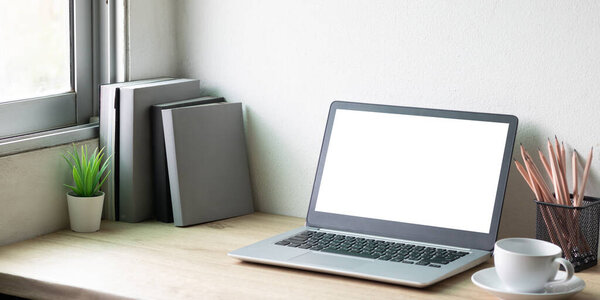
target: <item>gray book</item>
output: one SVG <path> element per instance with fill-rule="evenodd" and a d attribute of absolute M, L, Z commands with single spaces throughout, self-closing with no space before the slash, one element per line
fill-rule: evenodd
<path fill-rule="evenodd" d="M 163 126 L 174 221 L 176 226 L 185 226 L 232 217 L 254 212 L 253 206 L 242 114 L 242 103 L 218 103 L 162 110 Z"/>
<path fill-rule="evenodd" d="M 103 210 L 103 219 L 113 220 L 117 220 L 118 215 L 117 210 L 118 204 L 118 162 L 118 138 L 118 113 L 115 107 L 119 97 L 119 88 L 126 86 L 136 85 L 168 80 L 170 78 L 159 78 L 101 85 L 100 88 L 100 111 L 99 134 L 99 140 L 100 148 L 104 148 L 106 160 L 110 155 L 109 167 L 110 173 L 102 188 L 105 193 L 105 198 Z"/>
<path fill-rule="evenodd" d="M 222 102 L 226 100 L 221 97 L 203 97 L 199 98 L 156 105 L 151 108 L 152 128 L 152 144 L 154 176 L 153 178 L 154 198 L 154 210 L 155 216 L 158 221 L 169 223 L 173 222 L 172 204 L 169 186 L 165 147 L 164 142 L 164 136 L 162 114 L 162 109 L 170 109 L 188 106 L 208 104 Z"/>
<path fill-rule="evenodd" d="M 154 197 L 152 183 L 153 164 L 151 146 L 151 122 L 150 111 L 152 106 L 161 103 L 166 103 L 200 97 L 199 81 L 194 79 L 176 79 L 174 80 L 164 81 L 140 85 L 121 87 L 118 105 L 119 117 L 119 220 L 129 222 L 140 222 L 153 217 L 153 205 Z"/>

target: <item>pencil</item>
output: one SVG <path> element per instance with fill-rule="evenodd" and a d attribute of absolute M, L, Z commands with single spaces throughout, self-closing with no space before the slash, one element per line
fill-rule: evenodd
<path fill-rule="evenodd" d="M 545 170 L 546 170 L 547 174 L 551 179 L 552 177 L 552 173 L 549 165 L 547 160 L 541 150 L 538 148 L 539 157 L 543 165 Z"/>
<path fill-rule="evenodd" d="M 561 148 L 560 146 L 561 153 L 562 171 L 565 176 L 566 174 L 566 155 L 565 151 L 564 142 L 561 142 Z"/>
<path fill-rule="evenodd" d="M 565 153 L 565 144 L 562 142 L 560 142 L 560 153 L 561 169 L 560 176 L 562 180 L 563 189 L 565 194 L 565 201 L 567 201 L 567 203 L 571 203 L 571 198 L 569 195 L 569 185 L 567 182 L 567 157 Z"/>
<path fill-rule="evenodd" d="M 528 173 L 525 169 L 521 163 L 519 163 L 515 158 L 514 162 L 518 170 L 526 182 L 529 186 L 532 191 L 536 190 L 535 189 L 529 177 Z M 540 200 L 541 202 L 541 199 L 537 199 Z"/>
<path fill-rule="evenodd" d="M 548 231 L 550 239 L 554 244 L 558 244 L 564 247 L 564 243 L 560 237 L 560 234 L 554 222 L 553 217 L 549 211 L 547 207 L 540 207 L 541 211 L 542 217 Z M 536 189 L 530 175 L 523 165 L 516 160 L 514 162 L 518 170 L 532 191 L 536 194 Z M 543 197 L 536 195 L 538 197 L 538 201 L 542 202 L 546 202 Z M 550 218 L 550 220 L 547 219 Z"/>
<path fill-rule="evenodd" d="M 531 158 L 528 157 L 525 161 L 525 164 L 529 173 L 533 174 L 532 183 L 537 184 L 540 188 L 542 192 L 542 195 L 545 200 L 544 202 L 557 203 L 555 198 L 550 191 L 550 189 L 547 185 L 543 179 L 541 174 L 533 162 Z"/>
<path fill-rule="evenodd" d="M 564 145 L 563 142 L 559 144 L 558 140 L 555 135 L 556 141 L 556 148 L 558 149 L 557 154 L 560 158 L 559 165 L 559 171 L 558 176 L 561 190 L 563 194 L 563 201 L 565 205 L 569 205 L 571 201 L 570 199 L 568 185 L 566 178 L 566 161 Z"/>
<path fill-rule="evenodd" d="M 562 158 L 560 145 L 558 141 L 556 134 L 555 137 L 555 142 L 554 149 L 555 149 L 556 161 L 558 166 L 558 170 L 559 172 L 562 168 Z"/>
<path fill-rule="evenodd" d="M 573 204 L 574 206 L 578 198 L 578 180 L 577 159 L 577 153 L 576 149 L 573 150 L 572 159 L 572 166 L 573 194 Z"/>
<path fill-rule="evenodd" d="M 566 179 L 566 162 L 564 144 L 559 142 L 557 137 L 555 134 L 555 144 L 557 161 L 558 169 L 557 168 L 558 174 L 558 179 L 560 186 L 560 188 L 563 193 L 562 198 L 563 196 L 563 201 L 565 205 L 568 205 L 570 201 L 570 197 L 568 191 L 568 185 Z"/>
<path fill-rule="evenodd" d="M 547 196 L 549 200 L 553 200 L 554 197 L 551 196 L 551 193 L 541 173 L 534 162 L 532 157 L 531 156 L 525 149 L 522 150 L 525 156 L 524 160 L 527 166 L 529 165 L 534 176 L 537 177 L 539 183 L 538 184 L 542 189 L 548 191 Z"/>
<path fill-rule="evenodd" d="M 586 185 L 590 169 L 592 159 L 593 155 L 593 146 L 590 152 L 590 153 L 584 169 L 580 193 L 579 193 L 577 201 L 576 206 L 580 206 L 582 202 L 584 196 L 585 190 Z"/>
<path fill-rule="evenodd" d="M 559 204 L 565 204 L 562 199 L 564 195 L 563 194 L 561 188 L 561 184 L 558 176 L 559 170 L 557 159 L 552 145 L 549 139 L 548 140 L 548 146 L 550 163 L 552 174 L 552 180 L 554 187 L 555 194 Z"/>
<path fill-rule="evenodd" d="M 523 161 L 525 161 L 526 157 L 526 155 L 524 147 L 521 142 L 520 145 L 520 150 Z"/>
<path fill-rule="evenodd" d="M 527 170 L 525 173 L 529 176 L 529 180 L 533 186 L 532 190 L 540 202 L 556 203 L 556 200 L 553 201 L 554 198 L 549 191 L 542 179 L 539 171 L 531 159 L 526 155 L 525 164 Z M 548 207 L 542 206 L 542 216 L 546 225 L 549 230 L 549 234 L 555 245 L 557 240 L 561 247 L 566 250 L 568 249 L 568 239 L 563 231 L 559 230 L 558 226 L 560 226 L 555 217 Z M 552 228 L 557 236 L 552 238 Z M 571 228 L 567 225 L 566 231 L 570 231 Z M 550 219 L 549 223 L 545 216 L 549 216 Z M 568 257 L 570 253 L 565 252 Z M 527 151 L 523 152 L 527 154 Z"/>

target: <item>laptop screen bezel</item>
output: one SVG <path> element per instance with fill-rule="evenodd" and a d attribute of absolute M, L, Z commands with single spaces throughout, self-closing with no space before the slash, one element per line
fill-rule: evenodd
<path fill-rule="evenodd" d="M 458 111 L 409 107 L 339 101 L 333 101 L 330 107 L 317 168 L 306 221 L 306 225 L 312 227 L 351 232 L 392 238 L 453 246 L 458 247 L 491 251 L 496 241 L 514 145 L 518 121 L 517 117 L 512 115 Z M 489 233 L 483 233 L 421 225 L 322 212 L 315 209 L 326 159 L 328 148 L 336 113 L 338 109 L 432 117 L 504 123 L 508 124 L 508 129 L 495 201 Z"/>

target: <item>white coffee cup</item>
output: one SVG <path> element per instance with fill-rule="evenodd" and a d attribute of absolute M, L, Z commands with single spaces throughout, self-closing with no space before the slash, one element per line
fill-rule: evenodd
<path fill-rule="evenodd" d="M 494 258 L 495 268 L 498 276 L 507 287 L 514 291 L 528 293 L 543 292 L 545 285 L 549 283 L 558 284 L 568 281 L 572 278 L 574 271 L 572 264 L 561 257 L 562 251 L 560 247 L 551 243 L 535 239 L 523 238 L 508 238 L 496 242 L 494 252 Z M 567 273 L 566 278 L 559 280 L 553 280 L 558 272 L 560 264 L 564 267 Z"/>

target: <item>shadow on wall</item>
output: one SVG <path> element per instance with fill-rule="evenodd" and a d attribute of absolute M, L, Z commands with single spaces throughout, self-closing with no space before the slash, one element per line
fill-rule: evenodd
<path fill-rule="evenodd" d="M 510 237 L 535 237 L 535 228 L 536 208 L 533 194 L 515 167 L 511 165 L 501 218 L 498 239 Z M 517 158 L 518 153 L 518 142 L 515 150 L 512 157 Z"/>
<path fill-rule="evenodd" d="M 520 120 L 515 144 L 511 164 L 500 224 L 498 239 L 509 237 L 535 237 L 535 229 L 536 207 L 534 201 L 534 195 L 519 173 L 514 164 L 514 160 L 522 161 L 520 150 L 520 143 L 527 149 L 536 149 L 542 145 L 544 130 L 526 121 Z"/>

